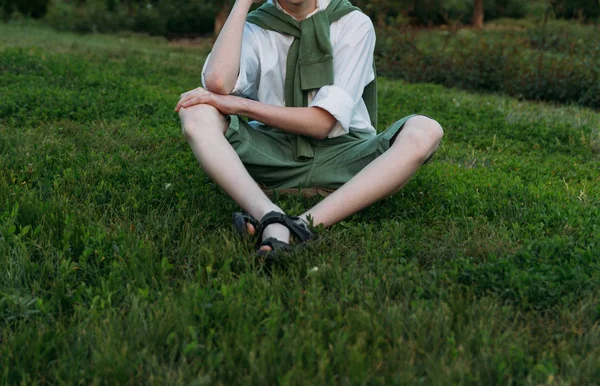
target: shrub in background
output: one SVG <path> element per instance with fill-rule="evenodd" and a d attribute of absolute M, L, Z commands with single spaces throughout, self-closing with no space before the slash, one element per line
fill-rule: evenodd
<path fill-rule="evenodd" d="M 208 35 L 213 33 L 214 28 L 214 21 L 218 11 L 218 7 L 212 3 L 204 1 L 174 0 L 168 1 L 158 1 L 155 6 L 163 17 L 167 37 Z"/>
<path fill-rule="evenodd" d="M 167 18 L 162 14 L 160 9 L 152 4 L 151 3 L 138 8 L 137 12 L 134 19 L 133 29 L 137 32 L 144 32 L 154 36 L 167 36 Z"/>
<path fill-rule="evenodd" d="M 6 22 L 11 18 L 12 13 L 12 9 L 9 9 L 9 5 L 7 1 L 5 0 L 0 0 L 0 19 L 1 19 Z"/>
<path fill-rule="evenodd" d="M 558 17 L 565 18 L 575 18 L 583 20 L 592 20 L 600 17 L 600 0 L 553 0 L 552 3 L 554 11 Z"/>
<path fill-rule="evenodd" d="M 529 43 L 533 48 L 561 53 L 598 55 L 600 51 L 600 25 L 585 25 L 563 20 L 559 20 L 541 24 L 530 27 L 527 32 Z"/>
<path fill-rule="evenodd" d="M 25 16 L 37 19 L 44 17 L 47 12 L 50 0 L 0 0 L 0 8 L 2 11 L 2 18 L 6 20 L 10 19 L 12 15 L 15 11 L 18 11 Z"/>
<path fill-rule="evenodd" d="M 59 1 L 53 2 L 45 19 L 47 23 L 58 30 L 67 31 L 72 31 L 80 33 L 110 33 L 125 30 L 133 30 L 134 20 L 127 10 L 125 6 L 117 6 L 113 11 L 109 11 L 108 5 L 106 0 L 88 0 L 83 3 L 78 3 Z"/>
<path fill-rule="evenodd" d="M 473 15 L 474 5 L 472 0 L 399 0 L 395 1 L 385 0 L 355 0 L 354 3 L 375 20 L 377 25 L 393 25 L 399 16 L 410 18 L 413 24 L 424 25 L 454 24 L 456 23 L 469 24 Z M 484 0 L 485 20 L 491 20 L 504 17 L 519 18 L 527 16 L 547 7 L 547 0 L 541 0 L 525 1 L 521 0 Z"/>
<path fill-rule="evenodd" d="M 466 23 L 473 14 L 473 2 L 468 0 L 452 0 L 448 1 L 438 0 L 425 0 L 415 2 L 414 11 L 413 9 L 412 15 L 419 24 L 436 25 L 443 24 L 447 24 L 452 21 Z"/>
<path fill-rule="evenodd" d="M 52 26 L 60 30 L 70 30 L 81 33 L 98 32 L 114 32 L 127 30 L 169 37 L 194 36 L 208 35 L 213 32 L 214 20 L 216 13 L 215 5 L 203 1 L 163 0 L 156 0 L 149 2 L 140 2 L 136 0 L 123 1 L 109 0 L 82 0 L 78 2 L 69 2 L 57 0 L 52 3 L 46 21 Z"/>
<path fill-rule="evenodd" d="M 424 82 L 441 84 L 448 87 L 456 87 L 464 89 L 499 92 L 525 99 L 550 101 L 562 103 L 573 103 L 600 109 L 600 48 L 591 46 L 584 50 L 587 41 L 582 41 L 580 51 L 567 50 L 560 52 L 540 48 L 531 43 L 531 37 L 526 32 L 497 34 L 491 33 L 473 33 L 469 30 L 459 34 L 449 34 L 443 39 L 431 32 L 417 33 L 413 31 L 387 28 L 379 41 L 376 53 L 380 74 L 401 78 L 410 82 Z M 560 33 L 561 29 L 553 27 L 546 31 L 545 41 L 562 41 L 551 32 Z M 593 34 L 596 27 L 580 25 L 580 34 Z"/>

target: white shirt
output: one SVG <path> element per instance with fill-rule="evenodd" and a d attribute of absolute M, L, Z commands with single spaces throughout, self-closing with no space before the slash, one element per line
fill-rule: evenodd
<path fill-rule="evenodd" d="M 353 12 L 330 24 L 330 37 L 333 49 L 334 83 L 323 87 L 309 94 L 309 107 L 318 107 L 328 111 L 338 121 L 327 137 L 332 138 L 347 134 L 350 130 L 355 131 L 376 133 L 371 123 L 368 111 L 362 97 L 365 87 L 376 78 L 373 69 L 373 55 L 376 41 L 374 27 L 369 17 L 360 12 Z M 286 74 L 287 54 L 295 38 L 272 31 L 269 31 L 250 23 L 246 23 L 244 28 L 239 76 L 231 94 L 256 100 L 270 105 L 285 106 L 284 89 Z M 309 17 L 328 7 L 330 0 L 317 0 L 317 9 Z M 275 0 L 269 0 L 268 3 L 274 3 L 279 9 L 283 10 Z"/>

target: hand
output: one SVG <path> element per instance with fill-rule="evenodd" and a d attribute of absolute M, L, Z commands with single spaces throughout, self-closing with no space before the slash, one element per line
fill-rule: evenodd
<path fill-rule="evenodd" d="M 201 104 L 207 104 L 217 108 L 223 115 L 229 115 L 238 114 L 241 109 L 241 105 L 243 98 L 233 96 L 216 94 L 204 89 L 200 87 L 180 95 L 180 100 L 175 108 L 175 112 L 179 112 L 181 108 L 186 108 Z"/>
<path fill-rule="evenodd" d="M 195 89 L 187 92 L 180 95 L 180 99 L 175 108 L 175 112 L 179 112 L 181 108 L 190 107 L 199 104 L 211 104 L 207 102 L 213 97 L 213 93 L 210 92 L 201 87 Z"/>

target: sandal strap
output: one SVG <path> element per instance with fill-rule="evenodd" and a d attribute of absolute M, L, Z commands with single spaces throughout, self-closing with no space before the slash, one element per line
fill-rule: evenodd
<path fill-rule="evenodd" d="M 235 212 L 232 216 L 232 220 L 233 226 L 235 230 L 239 235 L 243 237 L 247 235 L 247 225 L 248 223 L 252 224 L 255 228 L 258 226 L 258 221 L 253 217 L 249 214 L 245 212 Z"/>
<path fill-rule="evenodd" d="M 269 212 L 260 220 L 256 234 L 257 240 L 261 241 L 265 228 L 268 226 L 276 223 L 281 224 L 288 228 L 292 236 L 293 236 L 302 243 L 309 241 L 313 238 L 313 233 L 308 228 L 307 224 L 299 217 L 291 217 L 279 212 Z"/>
<path fill-rule="evenodd" d="M 266 238 L 260 245 L 260 247 L 267 246 L 272 248 L 272 251 L 268 251 L 271 252 L 277 253 L 280 252 L 290 252 L 292 249 L 291 245 L 287 243 L 281 241 L 275 238 Z"/>

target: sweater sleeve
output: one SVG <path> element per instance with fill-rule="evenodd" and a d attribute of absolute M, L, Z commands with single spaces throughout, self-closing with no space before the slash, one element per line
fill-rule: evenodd
<path fill-rule="evenodd" d="M 316 94 L 309 106 L 314 107 L 319 107 L 327 111 L 335 117 L 338 121 L 328 136 L 335 137 L 346 134 L 349 132 L 356 108 L 365 109 L 362 99 L 364 89 L 375 77 L 373 66 L 373 61 L 376 38 L 373 24 L 367 16 L 359 12 L 354 12 L 337 21 L 342 24 L 338 33 L 337 40 L 333 42 L 334 68 L 334 84 L 322 87 Z"/>
<path fill-rule="evenodd" d="M 260 66 L 258 50 L 258 43 L 254 32 L 250 24 L 246 22 L 244 29 L 242 40 L 240 63 L 240 68 L 237 80 L 233 90 L 230 94 L 233 95 L 256 100 L 258 99 L 258 90 L 260 78 Z M 205 85 L 205 73 L 207 58 L 202 73 L 202 84 Z"/>

